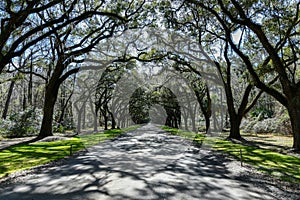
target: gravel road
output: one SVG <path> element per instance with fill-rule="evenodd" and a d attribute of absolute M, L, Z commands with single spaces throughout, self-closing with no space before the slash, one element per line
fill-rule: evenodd
<path fill-rule="evenodd" d="M 192 143 L 179 137 L 168 134 L 152 124 L 148 124 L 134 131 L 112 140 L 107 141 L 88 149 L 86 153 L 67 159 L 59 165 L 47 167 L 19 177 L 14 181 L 0 184 L 0 199 L 6 200 L 13 199 L 90 199 L 101 200 L 112 199 L 116 200 L 165 199 L 179 200 L 184 199 L 244 199 L 283 199 L 278 193 L 285 193 L 279 190 L 274 183 L 257 180 L 251 182 L 251 178 L 247 177 L 247 170 L 239 166 L 238 162 L 227 159 L 223 156 L 207 148 L 194 147 Z M 298 197 L 297 194 L 291 193 L 286 199 Z"/>

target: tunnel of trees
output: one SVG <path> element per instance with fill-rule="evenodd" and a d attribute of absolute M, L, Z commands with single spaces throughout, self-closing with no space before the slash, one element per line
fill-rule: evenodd
<path fill-rule="evenodd" d="M 91 0 L 19 1 L 7 1 L 0 1 L 0 109 L 2 118 L 0 122 L 0 134 L 6 137 L 35 135 L 41 138 L 51 136 L 55 132 L 67 129 L 80 129 L 92 125 L 97 129 L 98 118 L 107 130 L 109 120 L 113 129 L 118 125 L 113 116 L 122 115 L 127 117 L 122 124 L 129 125 L 128 115 L 133 113 L 138 94 L 145 96 L 144 92 L 148 94 L 147 100 L 139 99 L 144 107 L 141 112 L 131 116 L 134 122 L 145 122 L 149 120 L 149 110 L 154 105 L 162 105 L 166 114 L 166 124 L 178 128 L 181 122 L 188 128 L 197 129 L 195 119 L 199 120 L 201 114 L 205 115 L 206 127 L 230 127 L 229 138 L 241 139 L 241 128 L 245 129 L 255 123 L 249 130 L 259 129 L 259 123 L 271 121 L 272 132 L 283 132 L 293 136 L 293 148 L 300 151 L 300 77 L 299 73 L 300 41 L 299 27 L 300 21 L 300 2 L 291 0 L 283 1 L 276 0 L 270 1 L 204 0 L 164 1 L 95 1 Z M 170 68 L 185 77 L 190 84 L 184 88 L 180 86 L 177 92 L 185 91 L 189 87 L 197 97 L 196 101 L 190 99 L 188 95 L 176 96 L 166 87 L 157 88 L 150 92 L 141 88 L 136 91 L 142 84 L 129 83 L 128 87 L 133 94 L 130 114 L 126 105 L 127 100 L 120 95 L 115 99 L 109 99 L 114 94 L 116 81 L 125 74 L 135 76 L 134 72 L 125 66 L 134 62 L 151 63 L 162 68 Z M 108 69 L 102 76 L 94 72 L 95 68 Z M 143 71 L 145 80 L 152 73 L 150 68 Z M 207 79 L 208 84 L 202 85 L 199 77 Z M 178 98 L 186 103 L 179 107 Z M 243 121 L 249 122 L 245 127 Z M 222 92 L 217 86 L 222 87 Z"/>
<path fill-rule="evenodd" d="M 129 106 L 129 111 L 133 121 L 137 124 L 147 123 L 151 121 L 150 117 L 149 112 L 152 106 L 158 105 L 162 106 L 165 110 L 166 114 L 166 118 L 164 124 L 170 127 L 179 128 L 181 121 L 181 117 L 180 106 L 177 100 L 176 96 L 170 89 L 163 86 L 158 86 L 151 90 L 146 90 L 141 87 L 135 90 L 130 99 Z"/>

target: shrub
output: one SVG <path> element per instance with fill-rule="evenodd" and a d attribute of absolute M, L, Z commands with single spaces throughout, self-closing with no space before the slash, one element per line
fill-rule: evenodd
<path fill-rule="evenodd" d="M 264 133 L 280 133 L 290 135 L 292 134 L 292 130 L 289 117 L 286 115 L 284 116 L 279 116 L 277 117 L 264 119 L 260 121 L 256 118 L 244 119 L 241 125 L 241 130 L 242 128 L 245 132 Z"/>
<path fill-rule="evenodd" d="M 270 118 L 274 116 L 274 111 L 267 109 L 261 108 L 257 108 L 259 109 L 256 109 L 250 112 L 250 116 L 253 118 L 258 118 L 260 120 Z"/>
<path fill-rule="evenodd" d="M 253 127 L 253 131 L 256 133 L 278 133 L 279 131 L 280 124 L 278 120 L 275 118 L 269 118 L 261 121 L 257 121 L 257 122 Z"/>
<path fill-rule="evenodd" d="M 65 128 L 62 124 L 56 123 L 55 123 L 53 127 L 54 132 L 63 133 L 65 133 Z"/>
<path fill-rule="evenodd" d="M 241 124 L 241 129 L 242 129 L 246 132 L 253 132 L 253 128 L 254 126 L 257 122 L 257 120 L 255 119 L 250 120 L 248 119 L 244 119 Z"/>
<path fill-rule="evenodd" d="M 281 125 L 279 128 L 279 132 L 286 134 L 291 135 L 293 134 L 292 129 L 291 123 L 290 122 L 290 118 L 287 112 L 285 112 L 279 117 L 279 121 Z"/>
<path fill-rule="evenodd" d="M 40 128 L 42 119 L 41 110 L 39 109 L 34 108 L 30 107 L 31 108 L 28 108 L 24 111 L 17 113 L 15 113 L 9 116 L 9 119 L 0 121 L 0 134 L 1 134 L 5 137 L 13 138 L 16 137 L 32 136 L 37 134 Z"/>

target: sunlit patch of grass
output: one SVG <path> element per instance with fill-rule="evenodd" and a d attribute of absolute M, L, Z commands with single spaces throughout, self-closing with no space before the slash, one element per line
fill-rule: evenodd
<path fill-rule="evenodd" d="M 293 137 L 290 135 L 284 135 L 277 133 L 264 133 L 266 134 L 258 133 L 260 134 L 242 132 L 241 134 L 242 136 L 243 137 L 250 141 L 257 142 L 261 142 L 261 147 L 263 148 L 267 148 L 272 149 L 272 145 L 274 146 L 273 149 L 277 148 L 276 147 L 276 146 L 285 148 L 289 148 L 292 147 L 293 143 Z M 269 145 L 264 145 L 264 143 L 268 144 Z"/>
<path fill-rule="evenodd" d="M 75 137 L 68 140 L 63 140 L 48 142 L 37 142 L 28 144 L 24 144 L 12 146 L 7 149 L 0 151 L 0 178 L 9 174 L 17 171 L 26 169 L 60 159 L 70 155 L 70 154 L 85 148 L 91 146 L 95 145 L 102 141 L 116 137 L 125 132 L 133 131 L 140 126 L 133 126 L 128 128 L 123 129 L 109 130 L 102 132 L 94 134 L 85 135 L 80 137 Z"/>
<path fill-rule="evenodd" d="M 252 146 L 248 146 L 239 144 L 235 144 L 230 141 L 216 139 L 217 141 L 213 146 L 215 149 L 224 151 L 240 160 L 240 149 L 242 152 L 243 162 L 247 163 L 257 168 L 258 170 L 279 178 L 283 180 L 287 180 L 293 182 L 300 183 L 300 159 L 297 157 L 283 154 L 266 149 L 263 149 Z"/>
<path fill-rule="evenodd" d="M 201 143 L 209 145 L 216 150 L 223 151 L 240 160 L 240 149 L 242 152 L 243 162 L 249 164 L 253 166 L 260 171 L 261 171 L 279 179 L 295 183 L 300 183 L 300 158 L 272 151 L 268 149 L 259 148 L 252 146 L 240 144 L 233 143 L 233 142 L 215 137 L 206 137 L 205 140 L 199 140 Z M 190 139 L 197 137 L 201 138 L 205 136 L 197 136 L 200 135 L 192 132 L 188 133 L 186 131 L 180 130 L 167 127 L 162 127 L 165 131 Z M 197 140 L 193 139 L 194 141 L 198 142 Z M 186 137 L 187 134 L 190 137 Z"/>
<path fill-rule="evenodd" d="M 189 131 L 187 131 L 179 129 L 173 128 L 166 126 L 162 126 L 161 128 L 166 131 L 169 132 L 174 135 L 178 135 L 187 139 L 196 140 L 194 139 L 199 140 L 205 139 L 204 138 L 205 136 L 201 134 L 197 134 L 193 132 Z"/>

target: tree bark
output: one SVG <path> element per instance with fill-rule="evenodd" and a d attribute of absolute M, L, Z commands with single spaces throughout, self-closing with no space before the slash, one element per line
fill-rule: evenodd
<path fill-rule="evenodd" d="M 82 129 L 86 129 L 86 103 L 83 104 L 82 119 Z"/>
<path fill-rule="evenodd" d="M 53 135 L 52 130 L 52 124 L 53 120 L 54 108 L 57 98 L 59 88 L 59 84 L 55 83 L 57 82 L 55 80 L 54 82 L 50 80 L 49 84 L 46 87 L 44 103 L 43 110 L 43 116 L 42 125 L 38 137 L 42 138 L 44 137 L 51 136 Z"/>
<path fill-rule="evenodd" d="M 33 73 L 32 75 L 33 71 L 33 66 L 32 62 L 34 61 L 32 61 L 33 59 L 31 55 L 30 71 L 29 77 L 28 90 L 28 94 L 27 101 L 28 99 L 28 103 L 31 107 L 33 104 L 32 98 L 33 92 Z"/>
<path fill-rule="evenodd" d="M 12 94 L 15 84 L 15 80 L 12 80 L 11 82 L 7 96 L 5 105 L 2 116 L 3 119 L 6 119 L 9 107 L 9 106 L 11 99 Z"/>
<path fill-rule="evenodd" d="M 290 118 L 293 134 L 294 139 L 293 142 L 293 148 L 298 151 L 300 151 L 300 108 L 300 96 L 298 95 L 297 95 L 288 101 L 288 105 L 287 107 Z"/>
<path fill-rule="evenodd" d="M 210 119 L 212 114 L 211 105 L 211 100 L 209 90 L 207 86 L 206 85 L 205 91 L 206 95 L 206 102 L 204 102 L 205 98 L 205 97 L 200 94 L 199 92 L 195 92 L 197 99 L 198 102 L 202 113 L 203 113 L 205 119 L 206 129 L 206 133 L 209 133 L 210 127 Z"/>
<path fill-rule="evenodd" d="M 81 131 L 82 116 L 83 110 L 84 105 L 83 105 L 79 108 L 77 103 L 74 104 L 75 108 L 77 112 L 77 123 L 76 130 L 77 128 L 77 133 L 80 133 Z M 85 104 L 85 103 L 86 102 L 82 103 Z"/>
<path fill-rule="evenodd" d="M 108 112 L 111 118 L 112 124 L 111 130 L 112 129 L 116 129 L 116 122 L 114 116 L 112 112 L 108 110 Z"/>
<path fill-rule="evenodd" d="M 232 116 L 231 114 L 230 119 L 230 133 L 228 138 L 239 139 L 241 139 L 242 138 L 240 134 L 240 126 L 242 118 L 242 117 L 239 116 L 235 114 Z"/>

